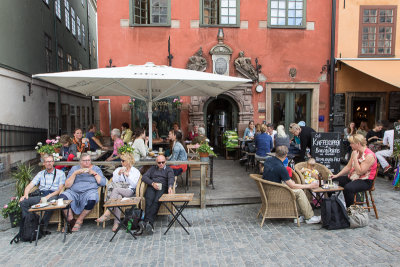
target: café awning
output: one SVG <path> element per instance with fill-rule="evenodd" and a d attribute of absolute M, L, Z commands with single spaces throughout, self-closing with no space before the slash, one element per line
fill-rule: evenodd
<path fill-rule="evenodd" d="M 400 60 L 339 60 L 339 61 L 368 75 L 392 85 L 400 88 Z"/>

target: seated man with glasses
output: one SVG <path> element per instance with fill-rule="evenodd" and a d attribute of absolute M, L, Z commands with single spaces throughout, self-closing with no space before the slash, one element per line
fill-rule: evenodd
<path fill-rule="evenodd" d="M 33 205 L 40 203 L 42 196 L 46 198 L 47 202 L 57 198 L 63 187 L 66 179 L 64 172 L 60 170 L 56 170 L 54 167 L 54 159 L 52 155 L 44 155 L 44 162 L 45 170 L 40 171 L 26 187 L 24 191 L 24 195 L 20 199 L 20 205 L 22 212 L 22 217 L 25 217 L 28 213 L 29 208 Z M 44 225 L 44 233 L 49 234 L 47 230 L 47 226 L 50 219 L 52 212 L 50 211 L 46 211 L 42 221 Z M 40 187 L 39 188 L 39 194 L 35 194 L 35 196 L 29 196 L 29 192 L 36 186 Z"/>
<path fill-rule="evenodd" d="M 85 153 L 81 155 L 80 164 L 72 167 L 68 174 L 67 179 L 65 182 L 65 187 L 69 188 L 59 196 L 65 200 L 73 200 L 69 211 L 67 220 L 73 226 L 72 231 L 75 232 L 79 231 L 84 219 L 94 207 L 99 200 L 98 187 L 106 185 L 106 180 L 100 168 L 91 164 L 91 156 Z M 75 223 L 73 223 L 73 213 L 79 215 Z M 64 210 L 65 216 L 68 210 Z"/>
<path fill-rule="evenodd" d="M 140 229 L 141 233 L 144 230 L 146 234 L 152 234 L 154 230 L 153 224 L 158 211 L 160 206 L 159 200 L 163 194 L 167 192 L 168 188 L 168 194 L 173 194 L 174 175 L 173 171 L 170 167 L 166 166 L 166 159 L 162 154 L 156 158 L 157 166 L 152 166 L 142 177 L 142 181 L 148 185 L 145 195 L 145 216 L 143 221 L 139 222 Z"/>

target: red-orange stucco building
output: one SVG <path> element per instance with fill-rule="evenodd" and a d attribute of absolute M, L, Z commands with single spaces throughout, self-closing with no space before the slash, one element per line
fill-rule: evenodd
<path fill-rule="evenodd" d="M 234 63 L 240 51 L 244 51 L 244 56 L 250 58 L 254 67 L 256 58 L 262 67 L 258 82 L 251 83 L 235 88 L 216 98 L 200 97 L 179 97 L 185 101 L 179 114 L 171 108 L 171 103 L 163 102 L 156 105 L 155 120 L 164 128 L 173 127 L 167 123 L 178 119 L 185 136 L 193 123 L 205 126 L 209 136 L 217 136 L 220 130 L 218 126 L 221 122 L 226 129 L 237 129 L 241 135 L 249 121 L 253 120 L 257 123 L 272 122 L 276 125 L 283 123 L 287 126 L 292 122 L 304 121 L 317 130 L 327 131 L 329 124 L 329 76 L 326 70 L 326 63 L 330 59 L 331 37 L 331 1 L 299 0 L 172 0 L 103 0 L 98 2 L 98 39 L 99 67 L 106 67 L 112 58 L 112 65 L 123 66 L 130 64 L 140 65 L 150 61 L 160 65 L 168 65 L 168 37 L 171 41 L 172 67 L 186 68 L 189 60 L 201 47 L 207 64 L 205 72 L 219 72 L 235 76 L 243 76 L 236 68 Z M 111 99 L 112 128 L 119 128 L 122 122 L 131 122 L 131 113 L 128 105 L 129 97 L 103 97 Z M 101 130 L 109 133 L 107 103 L 101 103 L 100 112 Z M 134 126 L 142 126 L 146 119 L 142 115 L 139 104 L 134 111 Z M 163 121 L 170 115 L 169 121 Z M 219 42 L 216 36 L 220 33 Z"/>

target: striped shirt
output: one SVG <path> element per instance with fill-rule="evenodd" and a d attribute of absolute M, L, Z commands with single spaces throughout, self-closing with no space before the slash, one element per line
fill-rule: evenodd
<path fill-rule="evenodd" d="M 33 178 L 32 182 L 36 187 L 39 183 L 39 190 L 42 191 L 49 190 L 54 192 L 54 191 L 58 190 L 60 185 L 64 185 L 65 183 L 66 178 L 64 172 L 60 170 L 56 170 L 54 167 L 53 172 L 48 173 L 46 169 L 41 171 Z M 55 178 L 54 176 L 54 172 L 56 172 Z M 53 183 L 53 179 L 54 177 L 54 181 Z"/>

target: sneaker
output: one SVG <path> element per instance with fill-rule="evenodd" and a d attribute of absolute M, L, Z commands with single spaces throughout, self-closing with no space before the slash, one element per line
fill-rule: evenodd
<path fill-rule="evenodd" d="M 385 173 L 389 171 L 392 167 L 389 165 L 388 166 L 384 168 L 383 173 Z"/>
<path fill-rule="evenodd" d="M 314 217 L 309 218 L 311 219 L 305 220 L 307 224 L 315 224 L 320 223 L 321 219 L 321 216 L 312 216 Z"/>
<path fill-rule="evenodd" d="M 152 227 L 151 223 L 147 222 L 145 228 L 145 233 L 148 235 L 152 235 L 154 231 L 153 226 Z"/>
<path fill-rule="evenodd" d="M 296 225 L 298 220 L 299 220 L 299 223 L 303 223 L 305 219 L 304 216 L 299 216 L 298 219 L 295 219 L 294 218 L 294 222 Z"/>

